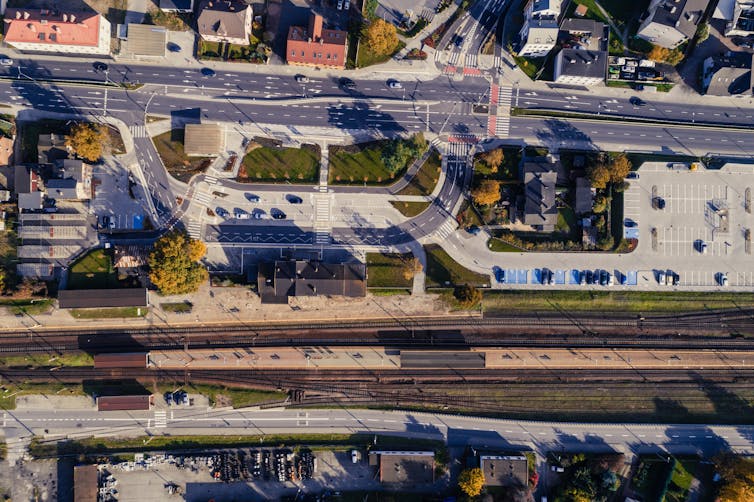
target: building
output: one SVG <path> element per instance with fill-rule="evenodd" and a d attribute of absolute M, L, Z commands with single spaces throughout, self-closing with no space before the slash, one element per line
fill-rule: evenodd
<path fill-rule="evenodd" d="M 74 488 L 73 499 L 79 502 L 98 502 L 99 484 L 99 471 L 97 465 L 82 465 L 74 467 Z"/>
<path fill-rule="evenodd" d="M 56 169 L 55 173 L 58 178 L 48 180 L 46 184 L 48 191 L 48 197 L 55 198 L 50 192 L 50 185 L 53 181 L 60 180 L 68 180 L 73 181 L 74 191 L 72 199 L 79 200 L 89 200 L 91 197 L 91 191 L 92 167 L 80 160 L 76 159 L 65 159 L 56 163 Z"/>
<path fill-rule="evenodd" d="M 366 293 L 367 270 L 365 264 L 361 263 L 333 264 L 316 261 L 296 260 L 277 261 L 273 264 L 263 264 L 259 266 L 258 275 L 259 294 L 263 303 L 287 303 L 289 296 L 315 296 L 320 295 L 331 296 L 364 297 Z"/>
<path fill-rule="evenodd" d="M 347 47 L 347 32 L 342 30 L 324 29 L 322 16 L 311 13 L 308 27 L 298 26 L 291 26 L 288 33 L 286 49 L 286 60 L 288 64 L 334 68 L 341 69 L 345 68 Z"/>
<path fill-rule="evenodd" d="M 64 309 L 99 308 L 124 307 L 148 307 L 148 292 L 146 288 L 123 288 L 121 289 L 102 289 L 80 290 L 61 290 L 58 294 L 58 298 L 59 308 Z"/>
<path fill-rule="evenodd" d="M 187 156 L 218 156 L 221 151 L 225 148 L 225 132 L 222 125 L 217 124 L 186 124 L 184 130 L 184 151 Z"/>
<path fill-rule="evenodd" d="M 251 34 L 253 13 L 251 5 L 243 0 L 210 0 L 205 2 L 200 6 L 197 21 L 197 26 L 200 37 L 206 41 L 227 43 L 246 46 L 250 44 L 249 38 Z"/>
<path fill-rule="evenodd" d="M 151 25 L 131 23 L 127 25 L 127 37 L 125 41 L 122 45 L 121 54 L 139 58 L 161 58 L 166 56 L 167 46 L 167 31 L 164 27 Z"/>
<path fill-rule="evenodd" d="M 596 51 L 568 48 L 560 51 L 556 57 L 554 75 L 554 82 L 562 84 L 585 86 L 592 86 L 604 81 L 606 77 L 607 67 L 607 55 L 605 51 Z"/>
<path fill-rule="evenodd" d="M 710 0 L 652 0 L 645 16 L 637 32 L 637 36 L 653 44 L 668 48 L 674 48 L 695 36 L 698 24 L 701 22 Z"/>
<path fill-rule="evenodd" d="M 6 10 L 4 19 L 5 25 L 4 42 L 21 51 L 27 51 L 66 54 L 75 54 L 108 55 L 110 50 L 111 25 L 103 16 L 95 12 L 70 11 L 54 9 L 24 9 L 10 8 Z"/>
<path fill-rule="evenodd" d="M 565 18 L 560 25 L 560 30 L 569 34 L 585 38 L 591 40 L 593 39 L 598 40 L 604 37 L 605 28 L 605 24 L 594 20 L 587 19 Z"/>
<path fill-rule="evenodd" d="M 37 150 L 38 158 L 37 162 L 40 164 L 51 164 L 59 160 L 68 158 L 69 150 L 65 143 L 66 143 L 65 136 L 61 134 L 47 133 L 38 135 Z"/>
<path fill-rule="evenodd" d="M 150 410 L 154 403 L 154 399 L 152 395 L 121 395 L 119 396 L 100 396 L 96 399 L 98 411 L 146 411 Z"/>
<path fill-rule="evenodd" d="M 541 171 L 539 164 L 525 163 L 524 168 L 525 201 L 524 212 L 524 223 L 539 231 L 548 232 L 553 232 L 557 223 L 558 213 L 555 198 L 555 190 L 557 178 L 556 170 Z"/>
<path fill-rule="evenodd" d="M 528 57 L 544 57 L 555 47 L 558 36 L 558 20 L 561 10 L 561 0 L 529 0 L 524 9 L 524 23 L 519 34 L 520 42 L 518 55 Z"/>
<path fill-rule="evenodd" d="M 705 59 L 702 65 L 702 86 L 704 90 L 704 94 L 716 96 L 736 96 L 740 97 L 751 96 L 754 89 L 754 74 L 752 70 L 753 54 L 745 52 L 729 52 L 722 56 L 712 56 Z"/>
<path fill-rule="evenodd" d="M 194 4 L 193 0 L 159 0 L 159 6 L 160 10 L 167 12 L 184 13 L 189 13 L 193 11 Z"/>
<path fill-rule="evenodd" d="M 32 169 L 28 166 L 20 165 L 14 166 L 14 191 L 18 194 L 22 194 L 34 192 L 39 190 L 42 188 L 42 184 L 37 172 Z"/>
<path fill-rule="evenodd" d="M 29 211 L 41 211 L 44 206 L 44 193 L 40 191 L 33 191 L 35 192 L 23 193 L 18 193 L 18 207 L 20 212 Z"/>
<path fill-rule="evenodd" d="M 485 480 L 485 486 L 512 486 L 516 485 L 525 486 L 528 484 L 528 460 L 526 456 L 520 455 L 511 456 L 507 455 L 504 456 L 483 454 L 479 458 L 479 465 L 484 474 Z"/>
<path fill-rule="evenodd" d="M 754 0 L 720 0 L 718 3 L 712 18 L 724 20 L 726 24 L 724 31 L 724 36 L 745 36 L 754 35 Z"/>
<path fill-rule="evenodd" d="M 378 474 L 380 482 L 391 485 L 401 485 L 408 486 L 425 485 L 433 483 L 435 466 L 434 459 L 434 452 L 430 451 L 371 451 L 369 455 L 369 464 L 378 466 Z"/>
<path fill-rule="evenodd" d="M 593 208 L 593 200 L 595 191 L 592 187 L 589 179 L 582 176 L 575 179 L 574 211 L 577 215 L 581 215 L 591 213 Z"/>

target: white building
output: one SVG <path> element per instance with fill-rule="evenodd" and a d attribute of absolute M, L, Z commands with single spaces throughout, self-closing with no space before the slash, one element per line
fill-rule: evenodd
<path fill-rule="evenodd" d="M 652 0 L 646 14 L 637 32 L 637 36 L 659 46 L 667 48 L 674 48 L 684 42 L 693 38 L 709 3 L 709 0 Z"/>
<path fill-rule="evenodd" d="M 727 36 L 745 36 L 754 35 L 754 0 L 720 0 L 713 15 L 714 18 L 724 20 L 726 23 L 724 34 Z"/>
<path fill-rule="evenodd" d="M 221 42 L 249 46 L 253 15 L 251 5 L 243 0 L 212 0 L 204 3 L 200 8 L 197 20 L 198 32 L 202 39 L 211 42 Z"/>
<path fill-rule="evenodd" d="M 95 12 L 55 11 L 48 9 L 14 9 L 8 8 L 5 15 L 5 34 L 4 41 L 9 45 L 21 51 L 27 51 L 66 54 L 92 54 L 105 55 L 110 53 L 110 41 L 111 25 L 103 16 Z"/>
<path fill-rule="evenodd" d="M 605 80 L 607 68 L 607 54 L 603 51 L 595 51 L 579 49 L 562 49 L 556 57 L 554 73 L 554 81 L 561 84 L 589 86 L 596 85 Z"/>
<path fill-rule="evenodd" d="M 561 0 L 529 0 L 524 10 L 524 22 L 520 34 L 521 45 L 517 55 L 529 57 L 542 57 L 547 55 L 556 45 L 559 30 L 557 20 L 560 14 Z"/>

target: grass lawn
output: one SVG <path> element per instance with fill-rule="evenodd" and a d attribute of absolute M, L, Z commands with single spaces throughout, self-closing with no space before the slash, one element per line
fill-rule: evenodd
<path fill-rule="evenodd" d="M 739 309 L 754 308 L 754 293 L 718 293 L 711 295 L 700 292 L 678 292 L 672 291 L 644 292 L 559 291 L 489 291 L 484 296 L 485 312 L 522 311 L 538 310 L 543 311 L 590 311 L 647 313 L 652 312 L 682 312 L 721 309 Z"/>
<path fill-rule="evenodd" d="M 188 157 L 184 151 L 184 129 L 174 129 L 154 137 L 153 141 L 163 163 L 170 174 L 177 179 L 184 182 L 188 182 L 193 175 L 204 172 L 208 168 L 211 163 L 212 159 L 207 157 Z"/>
<path fill-rule="evenodd" d="M 261 146 L 252 150 L 244 156 L 237 179 L 240 182 L 282 182 L 309 183 L 317 181 L 319 174 L 320 154 L 319 147 L 315 145 L 302 145 L 302 148 L 282 148 Z"/>
<path fill-rule="evenodd" d="M 160 304 L 160 308 L 165 312 L 180 313 L 191 313 L 193 306 L 193 304 L 187 301 L 185 302 L 163 303 Z"/>
<path fill-rule="evenodd" d="M 654 456 L 649 457 L 640 457 L 639 465 L 632 479 L 632 487 L 639 493 L 643 495 L 642 500 L 661 500 L 659 497 L 668 478 L 672 474 L 673 464 L 677 463 L 672 459 L 665 461 Z"/>
<path fill-rule="evenodd" d="M 534 80 L 536 76 L 546 61 L 546 58 L 542 57 L 538 58 L 531 58 L 520 56 L 515 56 L 514 59 L 516 63 L 524 72 L 530 79 Z"/>
<path fill-rule="evenodd" d="M 38 353 L 22 355 L 4 356 L 0 358 L 0 367 L 50 367 L 59 366 L 82 367 L 88 367 L 93 366 L 93 355 L 83 353 L 76 353 L 57 355 L 46 353 Z"/>
<path fill-rule="evenodd" d="M 489 174 L 483 174 L 477 166 L 481 164 L 481 168 L 485 167 L 477 154 L 474 160 L 475 169 L 473 175 L 472 185 L 477 186 L 482 180 L 491 179 L 502 182 L 518 182 L 519 178 L 519 164 L 521 160 L 521 149 L 518 147 L 502 147 L 504 156 L 503 162 L 498 168 L 497 172 Z"/>
<path fill-rule="evenodd" d="M 494 237 L 488 240 L 488 247 L 491 251 L 496 252 L 526 252 L 526 250 L 523 250 L 504 241 L 498 238 Z"/>
<path fill-rule="evenodd" d="M 366 261 L 368 274 L 367 286 L 371 288 L 411 288 L 414 280 L 407 280 L 403 275 L 403 263 L 404 259 L 412 259 L 412 254 L 404 254 L 367 253 Z"/>
<path fill-rule="evenodd" d="M 220 52 L 222 43 L 218 42 L 210 42 L 202 40 L 199 44 L 199 50 L 197 55 L 199 59 L 220 59 L 221 55 Z"/>
<path fill-rule="evenodd" d="M 356 65 L 359 68 L 363 68 L 369 66 L 386 62 L 390 60 L 394 55 L 402 50 L 406 45 L 403 41 L 399 41 L 399 43 L 395 49 L 395 50 L 388 54 L 376 54 L 371 51 L 370 47 L 362 43 L 359 43 Z"/>
<path fill-rule="evenodd" d="M 578 230 L 577 218 L 573 210 L 570 207 L 558 208 L 558 217 L 555 229 L 558 232 L 562 233 L 567 238 L 574 239 Z M 621 202 L 622 204 L 622 197 Z"/>
<path fill-rule="evenodd" d="M 676 458 L 676 463 L 673 471 L 669 488 L 665 498 L 665 502 L 686 502 L 690 487 L 700 462 L 697 457 L 689 457 L 687 458 Z"/>
<path fill-rule="evenodd" d="M 439 180 L 441 169 L 441 157 L 437 151 L 432 150 L 429 156 L 425 162 L 411 179 L 406 187 L 401 190 L 397 195 L 417 195 L 430 196 Z"/>
<path fill-rule="evenodd" d="M 117 274 L 113 266 L 110 250 L 101 249 L 95 249 L 85 255 L 76 261 L 70 268 L 68 279 L 68 289 L 111 289 L 123 287 L 122 283 L 118 281 Z"/>
<path fill-rule="evenodd" d="M 412 217 L 416 216 L 420 214 L 428 208 L 431 203 L 427 201 L 423 202 L 412 202 L 394 201 L 390 201 L 390 204 L 407 217 Z"/>
<path fill-rule="evenodd" d="M 33 298 L 35 299 L 5 300 L 0 300 L 0 305 L 7 306 L 10 313 L 15 314 L 21 313 L 24 314 L 34 315 L 46 313 L 52 308 L 53 300 L 49 298 Z"/>
<path fill-rule="evenodd" d="M 426 287 L 430 288 L 435 287 L 452 287 L 458 285 L 468 284 L 476 286 L 483 286 L 489 284 L 489 277 L 469 270 L 459 264 L 448 255 L 447 252 L 437 245 L 428 245 L 424 247 L 427 255 Z"/>
<path fill-rule="evenodd" d="M 381 158 L 382 149 L 392 140 L 379 140 L 370 142 L 345 146 L 329 146 L 329 184 L 346 184 L 389 185 L 402 176 L 404 170 L 393 174 L 388 171 Z"/>
<path fill-rule="evenodd" d="M 149 310 L 149 307 L 114 307 L 112 308 L 90 309 L 73 309 L 69 310 L 70 315 L 77 319 L 99 319 L 122 318 L 126 318 L 145 317 Z"/>

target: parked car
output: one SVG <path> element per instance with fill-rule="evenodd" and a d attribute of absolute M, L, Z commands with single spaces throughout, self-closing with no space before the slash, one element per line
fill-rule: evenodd
<path fill-rule="evenodd" d="M 497 282 L 503 285 L 506 281 L 506 273 L 504 269 L 495 266 L 494 273 Z"/>
<path fill-rule="evenodd" d="M 728 277 L 727 273 L 721 273 L 720 276 L 720 285 L 724 287 L 727 287 L 729 284 Z"/>
<path fill-rule="evenodd" d="M 304 200 L 300 197 L 295 195 L 289 194 L 285 196 L 287 200 L 290 204 L 302 204 Z"/>
<path fill-rule="evenodd" d="M 238 219 L 248 219 L 250 218 L 250 214 L 246 212 L 240 212 L 240 211 L 235 213 L 235 218 Z"/>
<path fill-rule="evenodd" d="M 592 285 L 594 281 L 593 273 L 591 270 L 587 270 L 584 272 L 586 279 L 586 284 L 591 285 Z"/>
<path fill-rule="evenodd" d="M 215 210 L 215 214 L 220 217 L 224 218 L 228 218 L 229 216 L 229 212 L 225 209 L 221 207 L 217 207 Z"/>
<path fill-rule="evenodd" d="M 343 0 L 338 0 L 337 7 L 338 10 L 342 10 L 343 6 Z"/>
<path fill-rule="evenodd" d="M 358 450 L 354 450 L 351 450 L 351 459 L 353 464 L 354 464 L 358 463 L 359 459 L 359 454 Z"/>
<path fill-rule="evenodd" d="M 345 0 L 344 4 L 343 9 L 347 11 L 348 10 L 350 9 L 350 0 Z"/>
<path fill-rule="evenodd" d="M 172 403 L 172 398 L 173 396 L 171 392 L 165 392 L 164 397 L 165 400 L 167 405 L 170 406 Z"/>
<path fill-rule="evenodd" d="M 481 229 L 476 225 L 472 225 L 467 228 L 467 232 L 472 235 L 478 235 L 481 231 Z"/>
<path fill-rule="evenodd" d="M 665 272 L 661 270 L 657 274 L 657 280 L 658 284 L 662 285 L 665 284 Z"/>
<path fill-rule="evenodd" d="M 271 212 L 272 218 L 275 219 L 281 220 L 286 218 L 286 214 L 282 211 L 278 209 L 272 209 Z"/>
<path fill-rule="evenodd" d="M 252 203 L 257 203 L 260 201 L 260 197 L 257 195 L 249 193 L 246 193 L 245 196 L 248 201 Z"/>
<path fill-rule="evenodd" d="M 702 254 L 706 254 L 708 246 L 707 243 L 702 240 L 700 240 L 698 244 L 698 251 Z"/>
<path fill-rule="evenodd" d="M 301 83 L 307 83 L 309 82 L 309 78 L 303 75 L 299 75 L 301 74 L 295 76 L 295 78 L 296 82 Z"/>
<path fill-rule="evenodd" d="M 640 179 L 640 177 L 639 173 L 635 171 L 628 172 L 627 179 Z"/>
<path fill-rule="evenodd" d="M 652 207 L 655 209 L 663 210 L 665 207 L 665 200 L 661 197 L 654 197 L 652 200 Z"/>
<path fill-rule="evenodd" d="M 167 45 L 168 50 L 171 52 L 176 53 L 181 52 L 182 48 L 181 50 L 181 46 L 173 42 L 169 42 Z"/>

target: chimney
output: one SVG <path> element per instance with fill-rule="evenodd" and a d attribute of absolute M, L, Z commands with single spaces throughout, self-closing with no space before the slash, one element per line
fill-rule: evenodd
<path fill-rule="evenodd" d="M 16 11 L 15 16 L 16 19 L 21 19 L 22 14 L 21 13 L 20 11 Z"/>
<path fill-rule="evenodd" d="M 29 19 L 30 15 L 30 13 L 26 11 L 24 11 L 23 16 L 24 20 Z"/>
<path fill-rule="evenodd" d="M 76 19 L 76 16 L 74 14 L 70 14 L 69 19 L 71 23 L 74 23 Z"/>
<path fill-rule="evenodd" d="M 68 22 L 68 15 L 64 13 L 62 16 L 63 23 L 64 22 Z"/>

